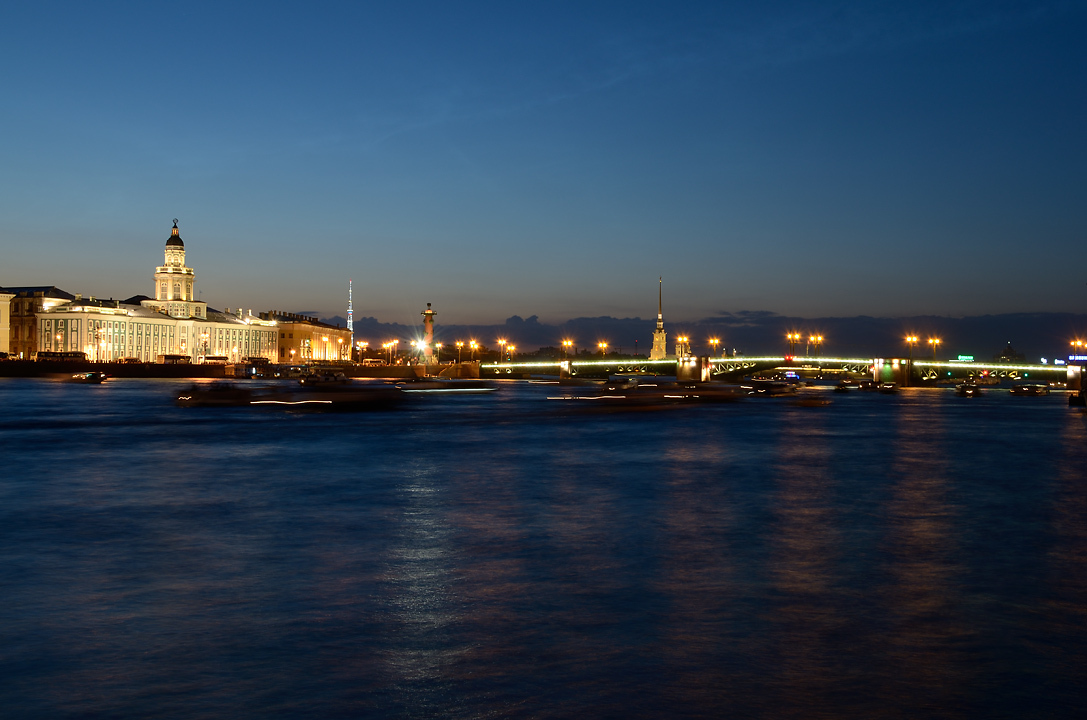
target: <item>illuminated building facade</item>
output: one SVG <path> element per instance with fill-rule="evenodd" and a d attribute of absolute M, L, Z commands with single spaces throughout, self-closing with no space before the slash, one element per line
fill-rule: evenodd
<path fill-rule="evenodd" d="M 39 339 L 40 335 L 36 318 L 37 313 L 46 311 L 74 300 L 78 297 L 52 286 L 6 287 L 5 292 L 12 298 L 9 302 L 7 311 L 8 329 L 6 336 L 8 347 L 6 351 L 14 358 L 31 359 L 39 348 Z"/>
<path fill-rule="evenodd" d="M 658 316 L 656 326 L 653 335 L 653 342 L 651 351 L 649 356 L 649 360 L 662 360 L 667 358 L 666 335 L 663 325 L 662 304 L 662 278 L 659 279 Z"/>
<path fill-rule="evenodd" d="M 183 241 L 180 237 L 176 218 L 170 235 L 166 242 L 164 264 L 156 268 L 154 275 L 155 291 L 155 298 L 143 300 L 141 304 L 175 318 L 207 318 L 207 304 L 195 299 L 194 291 L 195 277 L 194 269 L 185 266 L 185 250 Z"/>
<path fill-rule="evenodd" d="M 352 330 L 320 322 L 309 316 L 272 310 L 259 315 L 262 320 L 275 323 L 278 331 L 278 346 L 276 362 L 289 363 L 310 363 L 320 361 L 337 362 L 351 360 Z"/>
<path fill-rule="evenodd" d="M 8 354 L 10 345 L 10 322 L 11 306 L 10 301 L 15 297 L 14 293 L 7 292 L 2 288 L 0 288 L 0 353 Z"/>
<path fill-rule="evenodd" d="M 219 357 L 231 362 L 241 362 L 248 358 L 262 358 L 276 362 L 277 336 L 276 324 L 240 310 L 234 312 L 209 309 L 205 303 L 194 300 L 194 271 L 185 265 L 185 253 L 175 219 L 173 231 L 166 243 L 164 264 L 155 270 L 155 298 L 137 296 L 124 301 L 104 300 L 64 294 L 68 298 L 51 302 L 35 303 L 35 351 L 83 351 L 91 361 L 105 362 L 133 359 L 145 362 L 163 361 L 168 356 L 186 356 L 192 362 L 201 362 L 207 357 Z"/>

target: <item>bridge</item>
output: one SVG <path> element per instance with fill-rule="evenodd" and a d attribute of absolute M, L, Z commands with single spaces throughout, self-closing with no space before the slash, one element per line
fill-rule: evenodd
<path fill-rule="evenodd" d="M 486 363 L 481 365 L 481 377 L 522 377 L 534 375 L 604 378 L 618 374 L 635 374 L 675 376 L 693 380 L 737 380 L 750 375 L 775 375 L 791 372 L 805 378 L 848 376 L 867 377 L 883 381 L 931 383 L 956 379 L 987 378 L 1015 380 L 1036 380 L 1040 382 L 1063 381 L 1068 375 L 1068 365 L 933 361 L 902 358 L 859 358 L 752 356 L 693 357 L 653 360 L 639 359 L 555 360 Z"/>

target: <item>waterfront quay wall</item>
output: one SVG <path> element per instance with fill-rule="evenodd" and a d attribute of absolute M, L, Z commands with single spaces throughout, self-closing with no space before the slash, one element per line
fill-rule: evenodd
<path fill-rule="evenodd" d="M 120 363 L 96 363 L 85 361 L 52 361 L 6 360 L 0 362 L 0 377 L 48 377 L 94 371 L 99 371 L 116 378 L 242 378 L 244 369 L 251 366 L 212 363 L 194 364 Z M 327 371 L 343 372 L 345 376 L 355 378 L 392 379 L 404 380 L 437 375 L 471 377 L 472 369 L 478 378 L 478 364 L 463 363 L 464 369 L 454 366 L 422 365 L 366 366 L 352 364 L 311 366 L 307 368 L 316 372 Z M 270 365 L 259 370 L 266 378 L 279 369 L 286 370 L 288 366 Z M 448 367 L 456 367 L 465 374 L 455 374 L 448 372 Z"/>
<path fill-rule="evenodd" d="M 226 376 L 227 365 L 219 364 L 167 364 L 145 363 L 96 363 L 77 361 L 52 361 L 8 360 L 0 362 L 0 377 L 48 377 L 56 375 L 69 375 L 83 372 L 98 371 L 117 378 L 221 378 Z"/>

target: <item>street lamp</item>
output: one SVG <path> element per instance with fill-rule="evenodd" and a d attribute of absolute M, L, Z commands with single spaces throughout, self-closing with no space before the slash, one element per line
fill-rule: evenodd
<path fill-rule="evenodd" d="M 457 348 L 458 352 L 458 364 L 462 363 L 462 355 L 463 341 L 456 341 L 455 344 Z"/>
<path fill-rule="evenodd" d="M 936 360 L 936 356 L 937 348 L 941 342 L 941 339 L 937 338 L 929 338 L 928 342 L 932 347 L 932 359 L 934 363 Z"/>
<path fill-rule="evenodd" d="M 920 339 L 916 336 L 912 335 L 905 336 L 905 341 L 908 347 L 909 357 L 905 378 L 905 384 L 908 388 L 910 381 L 910 377 L 912 373 L 912 355 L 914 347 Z"/>
<path fill-rule="evenodd" d="M 471 354 L 471 360 L 474 361 L 475 357 L 475 353 L 479 346 L 476 341 L 473 340 L 469 342 Z"/>
<path fill-rule="evenodd" d="M 441 364 L 441 359 L 440 355 L 442 346 L 442 343 L 435 343 L 436 356 L 436 360 L 437 364 Z"/>
<path fill-rule="evenodd" d="M 505 353 L 505 346 L 507 342 L 505 339 L 498 339 L 496 343 L 500 346 L 499 361 L 501 361 L 503 356 Z"/>
<path fill-rule="evenodd" d="M 801 340 L 801 334 L 797 332 L 791 332 L 787 333 L 786 337 L 790 347 L 790 356 L 795 356 L 795 347 L 797 343 Z"/>
<path fill-rule="evenodd" d="M 683 335 L 677 337 L 677 342 L 681 347 L 676 349 L 678 355 L 686 356 L 690 355 L 689 340 L 688 336 Z"/>
<path fill-rule="evenodd" d="M 507 361 L 512 362 L 514 353 L 516 348 L 516 346 L 512 344 L 507 344 L 506 348 L 507 356 Z"/>
<path fill-rule="evenodd" d="M 715 338 L 710 338 L 708 342 L 711 346 L 713 350 L 714 355 L 716 355 L 717 347 L 720 342 L 719 338 L 713 337 Z"/>
<path fill-rule="evenodd" d="M 601 352 L 602 359 L 605 357 L 608 344 L 605 340 L 598 342 L 598 347 Z"/>

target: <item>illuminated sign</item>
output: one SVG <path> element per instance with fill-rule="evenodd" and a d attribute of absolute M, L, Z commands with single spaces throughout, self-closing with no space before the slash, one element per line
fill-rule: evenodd
<path fill-rule="evenodd" d="M 970 355 L 958 355 L 957 362 L 974 362 L 974 356 Z"/>
<path fill-rule="evenodd" d="M 1087 355 L 1072 355 L 1068 356 L 1068 361 L 1087 361 Z"/>

